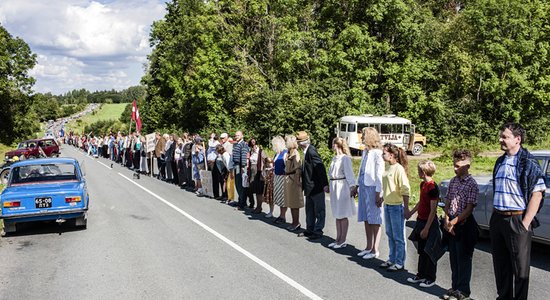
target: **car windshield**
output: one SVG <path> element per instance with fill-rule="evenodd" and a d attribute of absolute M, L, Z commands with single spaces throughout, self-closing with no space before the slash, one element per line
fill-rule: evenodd
<path fill-rule="evenodd" d="M 59 163 L 51 164 L 40 164 L 20 166 L 12 168 L 11 175 L 11 180 L 10 184 L 23 184 L 50 181 L 55 181 L 78 180 L 77 170 L 73 164 L 65 163 Z"/>
<path fill-rule="evenodd" d="M 17 149 L 26 149 L 28 146 L 27 142 L 22 142 L 18 144 Z"/>

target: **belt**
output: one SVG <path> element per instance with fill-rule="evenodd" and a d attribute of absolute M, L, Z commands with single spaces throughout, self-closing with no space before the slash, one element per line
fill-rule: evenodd
<path fill-rule="evenodd" d="M 285 175 L 291 175 L 296 173 L 296 171 L 291 171 L 293 172 L 285 172 Z"/>
<path fill-rule="evenodd" d="M 525 212 L 522 210 L 516 210 L 504 211 L 496 209 L 494 209 L 494 212 L 501 215 L 508 216 L 512 216 L 521 215 Z"/>
<path fill-rule="evenodd" d="M 330 178 L 331 181 L 340 180 L 344 180 L 347 178 L 343 177 L 345 178 Z"/>

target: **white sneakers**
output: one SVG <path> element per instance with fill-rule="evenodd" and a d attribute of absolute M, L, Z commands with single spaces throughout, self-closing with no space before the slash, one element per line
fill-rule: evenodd
<path fill-rule="evenodd" d="M 337 244 L 333 246 L 333 249 L 337 249 L 344 248 L 347 246 L 346 242 L 341 243 L 343 244 Z"/>
<path fill-rule="evenodd" d="M 272 218 L 273 216 L 271 212 L 270 212 L 264 216 L 267 218 Z"/>
<path fill-rule="evenodd" d="M 398 264 L 394 264 L 386 269 L 389 271 L 397 271 L 404 270 L 404 266 Z"/>
<path fill-rule="evenodd" d="M 344 248 L 348 245 L 346 244 L 348 243 L 344 242 L 341 244 L 337 244 L 337 242 L 333 242 L 328 245 L 329 248 L 337 249 Z"/>
<path fill-rule="evenodd" d="M 357 256 L 361 256 L 362 257 L 366 255 L 367 254 L 371 253 L 371 250 L 368 250 L 366 249 L 362 251 L 357 254 Z"/>
<path fill-rule="evenodd" d="M 378 258 L 379 256 L 379 252 L 374 253 L 370 252 L 363 256 L 363 259 L 369 259 Z"/>

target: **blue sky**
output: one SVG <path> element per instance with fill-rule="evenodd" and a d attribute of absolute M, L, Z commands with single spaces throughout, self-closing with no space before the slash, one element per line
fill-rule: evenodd
<path fill-rule="evenodd" d="M 147 62 L 146 56 L 151 52 L 149 45 L 149 35 L 151 23 L 164 17 L 166 0 L 101 0 L 97 1 L 81 0 L 0 0 L 0 23 L 13 36 L 22 38 L 37 56 L 37 65 L 28 73 L 36 79 L 35 91 L 45 93 L 61 94 L 76 89 L 84 88 L 91 91 L 113 89 L 120 90 L 138 84 L 144 73 L 144 69 Z"/>

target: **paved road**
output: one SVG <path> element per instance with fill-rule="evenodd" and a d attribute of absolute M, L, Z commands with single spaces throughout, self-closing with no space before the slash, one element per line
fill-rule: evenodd
<path fill-rule="evenodd" d="M 91 200 L 87 230 L 75 230 L 64 224 L 28 224 L 16 235 L 0 239 L 0 299 L 309 299 L 434 299 L 450 286 L 450 271 L 447 254 L 439 263 L 437 285 L 426 290 L 406 283 L 406 278 L 415 274 L 417 261 L 414 246 L 408 243 L 407 271 L 390 273 L 377 267 L 387 256 L 387 242 L 383 234 L 380 260 L 366 261 L 356 257 L 364 242 L 362 225 L 352 221 L 348 238 L 349 247 L 335 251 L 326 247 L 335 235 L 334 222 L 328 210 L 327 217 L 326 237 L 319 241 L 311 242 L 274 225 L 262 215 L 258 217 L 237 211 L 212 199 L 199 198 L 174 186 L 143 176 L 138 180 L 132 179 L 132 172 L 116 165 L 111 169 L 108 160 L 88 158 L 73 148 L 65 147 L 62 153 L 84 162 Z M 475 253 L 472 283 L 473 297 L 477 299 L 494 299 L 496 295 L 488 241 L 483 239 Z M 550 269 L 549 246 L 535 246 L 533 252 L 530 295 L 531 299 L 546 299 L 550 293 L 547 281 Z M 301 221 L 306 220 L 302 212 Z"/>

